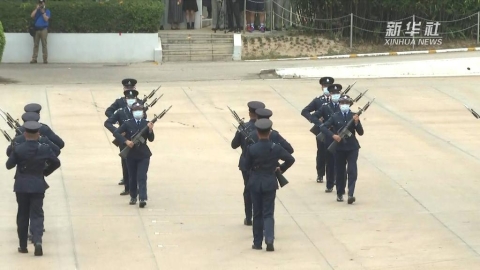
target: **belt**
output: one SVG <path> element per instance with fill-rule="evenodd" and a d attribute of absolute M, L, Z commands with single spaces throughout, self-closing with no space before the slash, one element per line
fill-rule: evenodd
<path fill-rule="evenodd" d="M 275 169 L 271 170 L 263 169 L 258 169 L 252 168 L 252 171 L 257 172 L 273 173 L 275 172 Z"/>

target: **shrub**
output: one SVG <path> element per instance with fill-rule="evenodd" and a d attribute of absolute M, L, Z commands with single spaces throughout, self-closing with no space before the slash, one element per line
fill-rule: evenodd
<path fill-rule="evenodd" d="M 2 60 L 2 58 L 4 50 L 6 44 L 6 40 L 3 29 L 2 23 L 0 20 L 0 63 Z"/>
<path fill-rule="evenodd" d="M 51 10 L 52 16 L 49 27 L 49 32 L 54 33 L 116 33 L 120 32 L 125 33 L 157 33 L 163 14 L 164 7 L 161 1 L 155 0 L 137 0 L 133 1 L 129 0 L 120 1 L 116 0 L 111 0 L 107 2 L 81 1 L 55 1 L 51 0 L 47 2 L 47 8 Z M 0 1 L 0 17 L 3 21 L 5 32 L 28 32 L 28 28 L 32 20 L 29 16 L 37 4 L 36 2 L 24 3 L 9 0 L 11 1 Z"/>

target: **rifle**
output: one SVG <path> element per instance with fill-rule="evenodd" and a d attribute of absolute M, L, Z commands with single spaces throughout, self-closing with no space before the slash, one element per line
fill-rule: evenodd
<path fill-rule="evenodd" d="M 142 104 L 145 104 L 146 101 L 152 97 L 153 97 L 154 94 L 158 91 L 161 86 L 160 85 L 157 89 L 153 90 L 152 91 L 149 95 L 144 95 L 144 98 L 142 100 Z"/>
<path fill-rule="evenodd" d="M 342 141 L 345 142 L 344 138 L 345 139 L 351 136 L 352 134 L 349 129 L 349 127 L 353 124 L 354 120 L 353 117 L 345 126 L 341 128 L 338 134 L 340 136 Z M 363 108 L 359 108 L 359 110 L 356 114 L 359 116 L 368 109 L 370 105 L 374 102 L 375 98 L 373 99 L 366 104 Z M 330 145 L 327 150 L 332 153 L 335 153 L 337 146 L 340 143 L 334 140 Z"/>
<path fill-rule="evenodd" d="M 246 141 L 248 145 L 253 144 L 256 142 L 249 136 L 251 135 L 246 133 L 248 132 L 244 129 L 240 129 L 238 128 L 233 124 L 232 124 L 238 132 L 244 136 Z"/>
<path fill-rule="evenodd" d="M 346 95 L 356 83 L 356 80 L 353 84 L 348 86 L 342 93 L 342 95 Z"/>
<path fill-rule="evenodd" d="M 13 129 L 15 131 L 16 135 L 21 135 L 22 133 L 19 128 L 20 127 L 15 127 L 16 124 L 15 124 L 8 120 L 8 116 L 7 119 L 2 115 L 0 113 L 0 117 L 7 123 L 9 127 Z"/>
<path fill-rule="evenodd" d="M 464 105 L 467 109 L 467 110 L 471 112 L 474 117 L 478 119 L 480 118 L 480 116 L 477 112 L 470 108 L 466 105 L 464 103 Z"/>
<path fill-rule="evenodd" d="M 161 95 L 161 96 L 154 99 L 150 104 L 144 103 L 145 104 L 144 106 L 144 110 L 145 112 L 150 108 L 154 106 L 157 102 L 158 100 L 162 98 L 164 94 Z"/>
<path fill-rule="evenodd" d="M 322 141 L 324 141 L 324 138 L 319 137 L 320 135 L 320 128 L 316 125 L 314 125 L 310 130 L 310 132 L 314 134 L 316 136 Z M 359 94 L 353 101 L 352 105 L 350 105 L 350 108 L 353 104 L 353 103 L 357 102 L 365 95 L 368 90 L 368 89 L 364 92 Z"/>
<path fill-rule="evenodd" d="M 12 142 L 13 140 L 7 132 L 1 129 L 0 130 L 3 134 L 5 138 L 6 138 L 8 142 Z"/>
<path fill-rule="evenodd" d="M 133 136 L 131 140 L 135 145 L 134 147 L 138 145 L 144 144 L 146 142 L 144 137 L 142 135 L 148 130 L 148 126 L 146 126 L 143 128 Z M 153 125 L 157 120 L 162 118 L 170 109 L 172 106 L 168 107 L 170 108 L 164 110 L 161 114 L 157 115 L 154 115 L 154 118 L 150 121 Z M 128 154 L 133 147 L 131 148 L 127 146 L 118 154 L 123 158 L 126 158 Z"/>
<path fill-rule="evenodd" d="M 368 89 L 366 90 L 364 91 L 366 92 L 360 93 L 354 100 L 353 98 L 353 102 L 352 105 L 360 100 L 366 93 L 369 89 Z"/>
<path fill-rule="evenodd" d="M 288 184 L 289 183 L 288 181 L 283 175 L 280 171 L 275 171 L 275 174 L 280 187 L 282 187 Z M 250 136 L 250 134 L 247 134 L 246 130 L 237 128 L 234 124 L 232 124 L 237 130 L 239 132 L 245 137 L 245 139 L 248 143 L 249 144 L 254 144 L 255 142 Z M 275 145 L 274 143 L 272 146 L 272 150 Z M 233 111 L 232 114 L 234 113 Z"/>
<path fill-rule="evenodd" d="M 238 123 L 241 128 L 241 129 L 246 131 L 247 129 L 245 122 L 242 120 L 245 118 L 240 118 L 236 112 L 232 110 L 229 106 L 227 106 L 230 111 L 232 114 L 232 115 Z"/>

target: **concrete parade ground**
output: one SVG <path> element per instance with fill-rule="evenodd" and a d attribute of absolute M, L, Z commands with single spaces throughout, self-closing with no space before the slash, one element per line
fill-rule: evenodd
<path fill-rule="evenodd" d="M 321 91 L 317 79 L 262 79 L 258 74 L 261 69 L 280 67 L 333 65 L 479 56 L 480 52 L 317 61 L 241 63 L 177 63 L 158 65 L 148 63 L 126 66 L 31 64 L 15 65 L 0 65 L 0 76 L 15 82 L 0 85 L 0 108 L 19 119 L 26 103 L 36 102 L 43 106 L 40 121 L 49 125 L 66 143 L 59 157 L 63 166 L 46 179 L 50 186 L 46 193 L 44 204 L 46 231 L 43 238 L 44 257 L 34 257 L 32 244 L 28 254 L 17 253 L 16 213 L 17 205 L 13 191 L 14 170 L 1 170 L 0 195 L 0 269 L 90 270 L 143 269 L 284 269 L 347 270 L 480 269 L 480 141 L 478 134 L 480 123 L 464 108 L 463 103 L 480 112 L 479 77 L 375 79 L 338 79 L 344 87 L 357 81 L 349 95 L 355 97 L 368 88 L 368 93 L 352 108 L 356 109 L 372 99 L 376 100 L 361 118 L 366 134 L 358 137 L 361 147 L 358 162 L 358 178 L 354 205 L 337 202 L 335 193 L 325 194 L 325 183 L 316 183 L 315 157 L 316 149 L 315 137 L 309 132 L 311 125 L 299 112 Z M 226 106 L 248 119 L 247 101 L 262 100 L 272 112 L 273 127 L 293 145 L 296 162 L 284 175 L 291 183 L 277 191 L 275 218 L 275 252 L 252 250 L 252 227 L 243 225 L 243 180 L 237 166 L 240 150 L 233 150 L 230 145 L 236 123 Z M 113 137 L 104 126 L 106 108 L 123 93 L 121 79 L 135 77 L 141 97 L 162 84 L 156 96 L 165 94 L 156 105 L 148 111 L 149 118 L 172 105 L 172 109 L 155 126 L 155 141 L 148 144 L 153 153 L 148 173 L 148 203 L 145 209 L 129 205 L 129 196 L 120 196 L 121 166 L 117 148 L 111 143 Z M 1 138 L 0 147 L 5 150 L 9 143 Z M 4 122 L 0 127 L 14 134 Z"/>

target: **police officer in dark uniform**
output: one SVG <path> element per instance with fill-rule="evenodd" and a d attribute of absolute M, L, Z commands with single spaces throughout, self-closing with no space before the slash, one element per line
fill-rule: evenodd
<path fill-rule="evenodd" d="M 347 175 L 348 173 L 348 204 L 355 202 L 354 191 L 357 178 L 357 162 L 360 146 L 355 134 L 362 136 L 364 131 L 358 115 L 350 111 L 350 107 L 353 103 L 353 101 L 349 96 L 345 95 L 339 99 L 340 107 L 341 112 L 337 112 L 324 123 L 320 128 L 322 133 L 324 133 L 326 137 L 330 137 L 339 142 L 335 155 L 336 179 L 337 201 L 341 202 L 345 193 L 345 184 L 346 186 L 344 175 L 348 163 Z M 349 129 L 352 134 L 349 138 L 342 139 L 337 135 L 340 129 L 348 123 L 353 118 L 354 122 Z M 328 128 L 333 126 L 333 132 Z"/>
<path fill-rule="evenodd" d="M 293 154 L 294 150 L 290 143 L 285 139 L 281 136 L 279 132 L 273 129 L 272 129 L 269 137 L 271 141 L 283 147 L 288 153 Z M 255 111 L 256 115 L 257 115 L 258 119 L 269 119 L 273 114 L 274 113 L 270 110 L 265 108 L 260 108 Z M 253 141 L 257 142 L 259 139 L 257 131 L 253 131 L 250 136 L 253 140 Z"/>
<path fill-rule="evenodd" d="M 330 92 L 331 96 L 330 102 L 327 102 L 322 105 L 321 108 L 312 114 L 312 121 L 320 127 L 322 125 L 322 121 L 319 120 L 323 118 L 323 122 L 327 121 L 333 114 L 340 111 L 340 107 L 338 102 L 340 97 L 340 91 L 342 90 L 342 86 L 339 84 L 333 84 L 328 87 L 328 91 Z M 334 155 L 327 150 L 328 146 L 333 142 L 332 138 L 328 136 L 325 137 L 323 133 L 316 138 L 322 142 L 322 151 L 326 156 L 326 178 L 327 180 L 325 192 L 329 193 L 333 191 L 333 188 L 335 184 L 335 162 Z M 332 127 L 329 128 L 332 130 Z"/>
<path fill-rule="evenodd" d="M 19 241 L 18 253 L 28 253 L 27 244 L 27 239 L 29 224 L 30 220 L 33 241 L 35 248 L 35 256 L 43 256 L 42 240 L 44 223 L 43 201 L 46 189 L 49 187 L 44 177 L 48 176 L 61 166 L 60 162 L 51 149 L 47 144 L 39 143 L 39 131 L 43 125 L 34 121 L 28 121 L 23 124 L 25 132 L 26 141 L 14 147 L 13 150 L 6 163 L 6 168 L 11 169 L 17 166 L 15 176 L 14 191 L 16 195 L 18 207 L 17 218 L 17 230 Z"/>
<path fill-rule="evenodd" d="M 61 151 L 59 147 L 52 142 L 47 137 L 40 135 L 39 140 L 40 143 L 49 145 L 54 153 L 57 157 L 60 155 Z M 8 146 L 6 152 L 7 156 L 11 156 L 10 155 L 14 146 L 22 143 L 26 141 L 24 134 L 16 136 L 12 141 L 12 144 Z M 38 122 L 40 117 L 39 114 L 32 112 L 27 112 L 22 115 L 22 119 L 24 123 L 28 121 L 33 121 Z"/>
<path fill-rule="evenodd" d="M 43 123 L 39 122 L 42 126 L 39 131 L 41 135 L 46 137 L 61 149 L 65 146 L 65 144 L 63 140 L 47 125 Z M 40 104 L 32 103 L 31 104 L 27 104 L 24 108 L 25 113 L 26 112 L 34 112 L 39 114 L 40 116 L 40 112 L 42 108 Z M 22 133 L 24 132 L 23 127 L 18 128 Z"/>
<path fill-rule="evenodd" d="M 262 249 L 262 244 L 265 234 L 265 242 L 267 246 L 266 251 L 274 251 L 274 214 L 276 190 L 278 189 L 278 184 L 275 172 L 277 169 L 283 173 L 295 163 L 295 158 L 282 147 L 272 142 L 269 138 L 272 126 L 272 122 L 267 119 L 259 119 L 254 123 L 257 129 L 259 140 L 258 142 L 248 147 L 246 151 L 246 168 L 250 171 L 250 175 L 248 185 L 251 195 L 253 204 L 253 243 L 252 248 L 258 250 Z M 283 164 L 279 165 L 279 160 L 284 160 Z"/>
<path fill-rule="evenodd" d="M 152 153 L 147 145 L 146 140 L 152 142 L 155 138 L 153 130 L 153 124 L 144 118 L 144 109 L 143 105 L 137 102 L 132 105 L 132 112 L 133 118 L 123 123 L 119 128 L 115 130 L 113 134 L 119 143 L 128 147 L 132 148 L 128 154 L 126 161 L 129 175 L 130 205 L 136 204 L 137 200 L 137 186 L 138 188 L 138 195 L 140 202 L 139 206 L 141 208 L 145 207 L 147 199 L 147 173 Z M 148 126 L 148 131 L 141 135 L 145 138 L 145 144 L 135 145 L 130 141 L 134 135 L 146 126 Z M 125 136 L 121 135 L 125 132 Z"/>
<path fill-rule="evenodd" d="M 301 112 L 301 115 L 305 117 L 310 123 L 314 123 L 313 120 L 312 112 L 318 111 L 323 104 L 330 101 L 330 94 L 328 90 L 328 86 L 332 85 L 334 83 L 334 79 L 331 77 L 322 77 L 319 82 L 321 85 L 324 93 L 322 96 L 314 98 Z M 324 143 L 316 139 L 317 147 L 316 163 L 317 177 L 317 183 L 323 183 L 323 177 L 325 176 L 326 154 L 324 150 Z"/>
<path fill-rule="evenodd" d="M 248 143 L 245 139 L 246 139 L 241 133 L 237 131 L 231 143 L 231 146 L 234 150 L 241 146 L 242 152 L 239 159 L 238 167 L 241 171 L 244 182 L 244 193 L 243 191 L 245 214 L 244 225 L 251 226 L 252 224 L 252 203 L 250 194 L 247 187 L 249 173 L 245 166 L 245 153 Z M 260 108 L 265 108 L 265 104 L 261 102 L 257 101 L 251 101 L 247 103 L 249 111 L 249 115 L 250 119 L 246 124 L 246 135 L 255 130 L 254 124 L 257 119 L 257 115 L 255 113 L 256 110 Z M 239 125 L 238 129 L 242 128 Z"/>
<path fill-rule="evenodd" d="M 121 108 L 128 106 L 132 106 L 134 102 L 141 102 L 142 101 L 135 96 L 135 100 L 132 102 L 133 101 L 128 101 L 128 99 L 125 95 L 124 97 L 120 97 L 117 99 L 106 109 L 105 114 L 108 118 L 109 117 L 115 113 L 115 111 Z M 136 89 L 137 80 L 133 79 L 127 79 L 129 78 L 122 80 L 122 84 L 124 87 L 124 94 L 134 90 L 137 94 L 138 96 L 138 92 Z"/>
<path fill-rule="evenodd" d="M 136 98 L 138 95 L 138 90 L 126 90 L 124 92 L 126 103 L 127 105 L 118 109 L 104 122 L 104 125 L 112 134 L 117 128 L 113 125 L 117 123 L 119 127 L 126 121 L 133 118 L 131 107 L 136 102 Z M 124 185 L 124 191 L 119 194 L 121 195 L 128 195 L 130 190 L 129 184 L 128 167 L 126 163 L 126 159 L 121 158 L 122 169 L 123 179 L 119 182 Z M 123 144 L 119 144 L 117 140 L 115 139 L 114 143 L 118 146 L 121 151 L 127 146 Z"/>
<path fill-rule="evenodd" d="M 130 107 L 136 102 L 142 103 L 142 100 L 138 98 L 138 92 L 136 89 L 137 80 L 129 78 L 122 80 L 122 84 L 124 87 L 123 89 L 124 97 L 120 97 L 117 99 L 106 109 L 105 114 L 109 119 L 117 110 L 121 108 Z M 121 185 L 125 185 L 125 183 L 124 179 L 121 179 L 118 184 Z M 126 95 L 130 93 L 134 93 L 135 97 L 132 98 L 131 94 L 127 97 L 128 96 Z M 127 187 L 125 187 L 125 190 L 127 190 Z M 126 192 L 121 192 L 124 193 Z"/>

